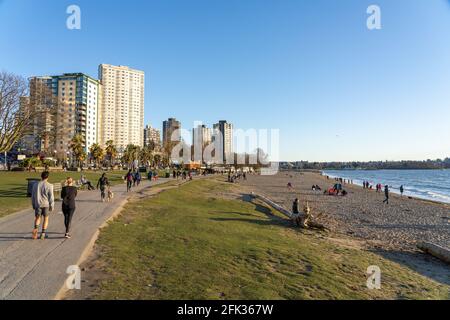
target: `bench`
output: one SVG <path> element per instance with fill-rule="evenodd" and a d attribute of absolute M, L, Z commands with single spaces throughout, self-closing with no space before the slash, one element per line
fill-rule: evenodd
<path fill-rule="evenodd" d="M 62 188 L 62 184 L 60 183 L 54 183 L 53 186 L 54 192 L 61 192 Z"/>

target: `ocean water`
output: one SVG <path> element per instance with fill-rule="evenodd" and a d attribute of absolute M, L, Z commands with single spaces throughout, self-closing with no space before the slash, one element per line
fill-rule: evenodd
<path fill-rule="evenodd" d="M 390 185 L 393 192 L 399 193 L 400 186 L 403 185 L 405 190 L 404 195 L 409 196 L 446 203 L 450 203 L 450 170 L 324 170 L 323 174 L 332 177 L 339 177 L 353 180 L 353 183 L 362 186 L 362 181 L 369 181 L 374 187 L 378 183 Z"/>

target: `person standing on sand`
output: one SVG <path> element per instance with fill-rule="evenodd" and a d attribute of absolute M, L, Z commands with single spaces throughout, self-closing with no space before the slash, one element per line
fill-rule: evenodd
<path fill-rule="evenodd" d="M 400 189 L 401 196 L 403 196 L 404 190 L 404 186 L 402 185 L 401 184 Z"/>
<path fill-rule="evenodd" d="M 62 188 L 61 192 L 62 206 L 62 211 L 64 216 L 65 232 L 65 238 L 70 240 L 71 236 L 69 235 L 72 218 L 76 208 L 75 200 L 77 196 L 77 188 L 73 184 L 73 180 L 70 176 L 66 180 L 66 185 Z"/>
<path fill-rule="evenodd" d="M 299 214 L 299 200 L 300 199 L 296 198 L 293 203 L 292 213 L 295 214 Z"/>
<path fill-rule="evenodd" d="M 389 189 L 388 185 L 385 185 L 384 191 L 385 195 L 385 201 L 384 199 L 383 203 L 389 204 Z"/>
<path fill-rule="evenodd" d="M 300 214 L 299 207 L 299 200 L 300 199 L 296 198 L 293 203 L 292 211 L 293 215 L 293 219 L 294 219 L 297 226 L 299 226 L 299 224 L 298 215 Z"/>
<path fill-rule="evenodd" d="M 34 228 L 32 232 L 32 239 L 36 240 L 38 236 L 39 226 L 43 217 L 43 223 L 41 237 L 42 240 L 48 238 L 46 231 L 48 227 L 49 221 L 49 213 L 53 211 L 54 205 L 54 198 L 53 185 L 48 182 L 49 172 L 43 172 L 41 175 L 41 182 L 34 184 L 32 192 L 32 206 L 35 211 L 35 219 Z"/>

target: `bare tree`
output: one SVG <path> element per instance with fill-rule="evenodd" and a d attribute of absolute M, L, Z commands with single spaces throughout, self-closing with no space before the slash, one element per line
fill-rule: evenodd
<path fill-rule="evenodd" d="M 59 108 L 64 108 L 64 104 L 52 91 L 52 89 L 46 78 L 32 78 L 30 81 L 30 99 L 29 108 L 33 116 L 32 130 L 30 134 L 39 140 L 39 152 L 42 152 L 49 156 L 53 154 L 57 146 L 57 141 L 63 137 L 74 136 L 75 134 L 74 127 L 75 126 L 67 123 L 67 119 L 63 116 L 64 112 Z M 70 149 L 70 141 L 66 139 L 65 149 Z"/>
<path fill-rule="evenodd" d="M 16 142 L 23 137 L 23 136 L 29 128 L 33 118 L 33 113 L 28 104 L 28 100 L 22 98 L 28 95 L 28 85 L 26 80 L 20 76 L 5 72 L 0 72 L 0 152 L 7 152 L 11 150 Z"/>

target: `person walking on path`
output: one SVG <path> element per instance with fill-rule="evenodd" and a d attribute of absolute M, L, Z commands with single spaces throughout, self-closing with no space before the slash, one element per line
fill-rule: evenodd
<path fill-rule="evenodd" d="M 135 176 L 136 185 L 139 186 L 142 179 L 141 175 L 139 171 L 140 170 L 136 171 Z"/>
<path fill-rule="evenodd" d="M 133 178 L 133 174 L 131 170 L 129 170 L 125 177 L 125 178 L 127 185 L 127 192 L 130 192 L 131 190 L 132 185 L 134 177 Z"/>
<path fill-rule="evenodd" d="M 101 198 L 102 202 L 104 202 L 106 198 L 106 188 L 109 184 L 109 182 L 107 178 L 105 173 L 103 173 L 101 177 L 98 181 L 97 185 L 97 189 L 100 189 L 101 194 Z"/>
<path fill-rule="evenodd" d="M 49 221 L 49 213 L 53 211 L 54 205 L 54 200 L 53 185 L 48 182 L 49 172 L 43 172 L 41 175 L 41 182 L 34 184 L 32 191 L 32 206 L 35 212 L 35 219 L 34 228 L 32 232 L 32 239 L 37 239 L 38 235 L 39 227 L 43 219 L 41 239 L 45 239 L 48 237 L 46 231 L 48 227 Z"/>
<path fill-rule="evenodd" d="M 66 180 L 66 185 L 62 188 L 61 192 L 62 206 L 62 211 L 64 216 L 65 232 L 65 238 L 69 239 L 72 237 L 69 235 L 72 218 L 76 208 L 75 200 L 77 196 L 77 188 L 73 184 L 73 180 L 70 176 Z"/>
<path fill-rule="evenodd" d="M 385 201 L 384 199 L 383 203 L 389 204 L 389 189 L 388 185 L 385 185 L 384 191 L 385 195 Z"/>
<path fill-rule="evenodd" d="M 153 171 L 151 170 L 149 170 L 148 175 L 148 179 L 151 183 L 153 176 Z"/>

